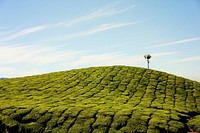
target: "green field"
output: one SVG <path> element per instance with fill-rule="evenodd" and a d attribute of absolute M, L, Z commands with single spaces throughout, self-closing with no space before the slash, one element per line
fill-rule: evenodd
<path fill-rule="evenodd" d="M 0 80 L 0 132 L 5 133 L 7 132 L 14 133 L 20 132 L 25 133 L 39 133 L 43 132 L 48 133 L 132 133 L 140 133 L 144 132 L 151 133 L 172 133 L 176 132 L 185 133 L 191 130 L 200 132 L 200 83 L 198 82 L 183 78 L 170 74 L 158 71 L 143 68 L 124 66 L 110 66 L 108 67 L 95 67 L 58 72 L 47 74 L 18 78 Z"/>

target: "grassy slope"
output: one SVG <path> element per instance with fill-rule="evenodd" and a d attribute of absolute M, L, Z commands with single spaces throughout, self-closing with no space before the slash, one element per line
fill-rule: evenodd
<path fill-rule="evenodd" d="M 113 133 L 146 132 L 151 133 L 162 132 L 187 132 L 191 128 L 200 131 L 200 83 L 162 72 L 140 68 L 124 66 L 111 66 L 109 67 L 97 67 L 67 71 L 28 77 L 2 80 L 0 82 L 0 132 L 51 132 L 88 133 L 90 132 L 95 133 L 106 132 Z"/>

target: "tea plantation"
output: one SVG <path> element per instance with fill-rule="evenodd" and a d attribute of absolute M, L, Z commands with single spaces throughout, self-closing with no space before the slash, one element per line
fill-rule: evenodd
<path fill-rule="evenodd" d="M 143 68 L 124 66 L 110 66 L 108 67 L 95 67 L 58 72 L 48 74 L 18 78 L 0 80 L 0 133 L 56 133 L 144 133 L 185 133 L 195 131 L 200 133 L 200 83 L 198 82 L 157 71 Z"/>

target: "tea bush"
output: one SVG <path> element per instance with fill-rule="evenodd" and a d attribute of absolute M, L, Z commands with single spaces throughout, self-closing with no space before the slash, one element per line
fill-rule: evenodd
<path fill-rule="evenodd" d="M 149 69 L 125 66 L 108 66 L 106 67 L 95 67 L 65 71 L 33 76 L 0 80 L 0 133 L 8 132 L 13 133 L 17 132 L 30 133 L 28 132 L 37 133 L 43 132 L 62 133 L 105 133 L 140 133 L 144 132 L 151 133 L 172 133 L 177 132 L 184 133 L 192 131 L 200 132 L 200 87 L 200 83 L 195 81 L 158 71 Z"/>

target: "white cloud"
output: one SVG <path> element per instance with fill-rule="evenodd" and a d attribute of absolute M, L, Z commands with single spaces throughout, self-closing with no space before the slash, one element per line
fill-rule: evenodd
<path fill-rule="evenodd" d="M 153 57 L 157 57 L 166 56 L 173 55 L 181 53 L 177 51 L 178 52 L 167 52 L 155 53 L 151 54 L 152 56 Z"/>
<path fill-rule="evenodd" d="M 10 67 L 0 67 L 0 73 L 7 73 L 14 70 L 14 68 Z M 1 78 L 1 77 L 0 76 L 0 78 Z"/>
<path fill-rule="evenodd" d="M 123 53 L 117 52 L 113 52 L 111 53 L 93 54 L 87 54 L 83 55 L 83 54 L 78 58 L 77 59 L 72 61 L 67 64 L 68 67 L 72 69 L 73 68 L 85 67 L 94 66 L 99 66 L 116 65 L 126 65 L 139 66 L 143 66 L 144 62 L 145 64 L 146 62 L 144 58 L 144 55 L 141 54 L 137 55 L 127 55 Z M 155 56 L 155 58 L 159 57 L 172 55 L 180 53 L 178 52 L 164 52 L 162 53 L 153 53 L 151 54 L 154 59 Z M 62 64 L 62 66 L 66 66 L 66 64 Z"/>
<path fill-rule="evenodd" d="M 31 75 L 36 74 L 40 74 L 49 72 L 53 71 L 57 71 L 60 69 L 57 69 L 60 63 L 63 63 L 68 62 L 75 58 L 81 54 L 81 51 L 68 51 L 63 48 L 64 47 L 56 46 L 51 46 L 46 47 L 37 45 L 28 45 L 30 46 L 25 45 L 21 45 L 17 44 L 19 45 L 14 45 L 0 46 L 0 52 L 2 56 L 0 56 L 0 77 L 15 77 Z"/>
<path fill-rule="evenodd" d="M 0 30 L 0 36 L 1 38 L 7 35 L 12 34 L 12 33 L 17 31 L 19 29 L 10 30 L 6 29 L 8 30 L 3 29 L 5 30 L 1 30 L 0 28 L 1 32 Z"/>
<path fill-rule="evenodd" d="M 97 33 L 102 32 L 109 30 L 123 27 L 136 24 L 143 22 L 141 21 L 138 21 L 134 22 L 125 23 L 113 24 L 103 24 L 96 27 L 90 30 L 82 32 L 80 32 L 70 35 L 58 38 L 61 40 L 68 40 L 81 37 L 86 36 L 92 35 Z"/>
<path fill-rule="evenodd" d="M 6 37 L 7 38 L 5 38 L 0 41 L 6 41 L 18 38 L 19 37 L 23 36 L 36 32 L 44 30 L 49 28 L 49 26 L 47 25 L 43 25 L 45 26 L 39 26 L 27 28 L 19 31 L 18 32 Z"/>
<path fill-rule="evenodd" d="M 51 72 L 52 71 L 38 69 L 36 68 L 33 69 L 29 70 L 31 69 L 27 70 L 22 70 L 16 69 L 18 70 L 11 71 L 9 77 L 19 77 L 28 76 L 42 74 Z"/>
<path fill-rule="evenodd" d="M 28 76 L 42 74 L 50 72 L 51 71 L 46 70 L 36 69 L 38 68 L 26 69 L 21 68 L 23 69 L 19 69 L 12 67 L 0 67 L 0 73 L 1 77 L 0 78 L 4 77 L 5 78 L 19 77 Z"/>
<path fill-rule="evenodd" d="M 44 65 L 61 61 L 66 60 L 74 56 L 79 53 L 76 51 L 71 51 L 59 50 L 58 47 L 46 47 L 38 46 L 30 45 L 32 46 L 20 45 L 11 45 L 7 46 L 0 46 L 0 53 L 4 56 L 0 56 L 0 65 L 4 65 L 19 64 L 23 64 L 23 63 L 27 64 L 40 65 Z"/>
<path fill-rule="evenodd" d="M 33 58 L 35 59 L 32 59 L 30 63 L 34 62 L 37 63 L 42 64 L 40 65 L 44 64 L 47 64 L 54 63 L 62 61 L 66 61 L 70 59 L 74 56 L 77 56 L 75 55 L 79 53 L 80 52 L 75 52 L 61 51 L 62 52 L 57 52 L 50 54 L 43 55 L 41 56 L 37 56 Z"/>
<path fill-rule="evenodd" d="M 5 56 L 0 56 L 0 66 L 8 66 L 6 67 L 0 67 L 0 75 L 5 75 L 7 77 L 25 76 L 28 75 L 46 73 L 46 72 L 63 70 L 84 67 L 95 66 L 118 65 L 125 65 L 142 66 L 145 62 L 143 55 L 127 55 L 123 53 L 117 52 L 108 53 L 94 54 L 89 54 L 88 52 L 80 51 L 67 51 L 60 47 L 61 46 L 55 47 L 56 46 L 48 47 L 44 47 L 36 45 L 32 45 L 28 46 L 24 45 L 10 45 L 8 46 L 0 46 L 0 53 Z M 171 55 L 178 53 L 176 52 L 167 52 L 163 53 L 153 53 L 152 55 L 153 57 L 157 57 Z M 24 70 L 23 67 L 27 67 Z"/>
<path fill-rule="evenodd" d="M 130 5 L 130 6 L 123 8 L 118 8 L 111 6 L 107 6 L 99 9 L 87 15 L 71 20 L 61 22 L 57 24 L 54 24 L 55 27 L 66 26 L 72 26 L 72 25 L 80 23 L 85 21 L 99 18 L 113 15 L 125 12 L 133 8 L 134 6 L 135 5 Z"/>
<path fill-rule="evenodd" d="M 103 17 L 108 16 L 114 15 L 117 14 L 122 13 L 131 9 L 135 6 L 134 5 L 130 5 L 130 6 L 123 8 L 118 8 L 111 6 L 102 8 L 95 11 L 87 15 L 83 16 L 80 17 L 72 20 L 69 20 L 61 22 L 54 24 L 53 24 L 31 27 L 24 29 L 21 30 L 15 33 L 15 31 L 13 34 L 9 35 L 0 41 L 7 41 L 18 38 L 19 37 L 27 35 L 33 33 L 53 28 L 63 27 L 67 26 L 71 26 L 86 21 Z M 5 35 L 5 33 L 0 33 L 1 34 Z"/>
<path fill-rule="evenodd" d="M 200 61 L 200 56 L 193 56 L 195 57 L 190 57 L 181 59 L 176 62 L 187 62 Z"/>
<path fill-rule="evenodd" d="M 99 66 L 116 65 L 140 65 L 144 60 L 142 55 L 125 55 L 121 53 L 117 52 L 113 52 L 115 53 L 111 53 L 93 54 L 89 54 L 80 56 L 77 60 L 74 60 L 68 63 L 70 64 L 66 65 L 70 68 L 86 67 L 93 66 Z M 63 66 L 66 66 L 64 63 Z"/>
<path fill-rule="evenodd" d="M 154 46 L 156 47 L 160 47 L 174 45 L 179 44 L 192 42 L 195 41 L 199 41 L 200 39 L 200 37 L 196 37 L 198 38 L 193 38 L 185 39 L 177 41 L 165 43 L 158 45 Z"/>

